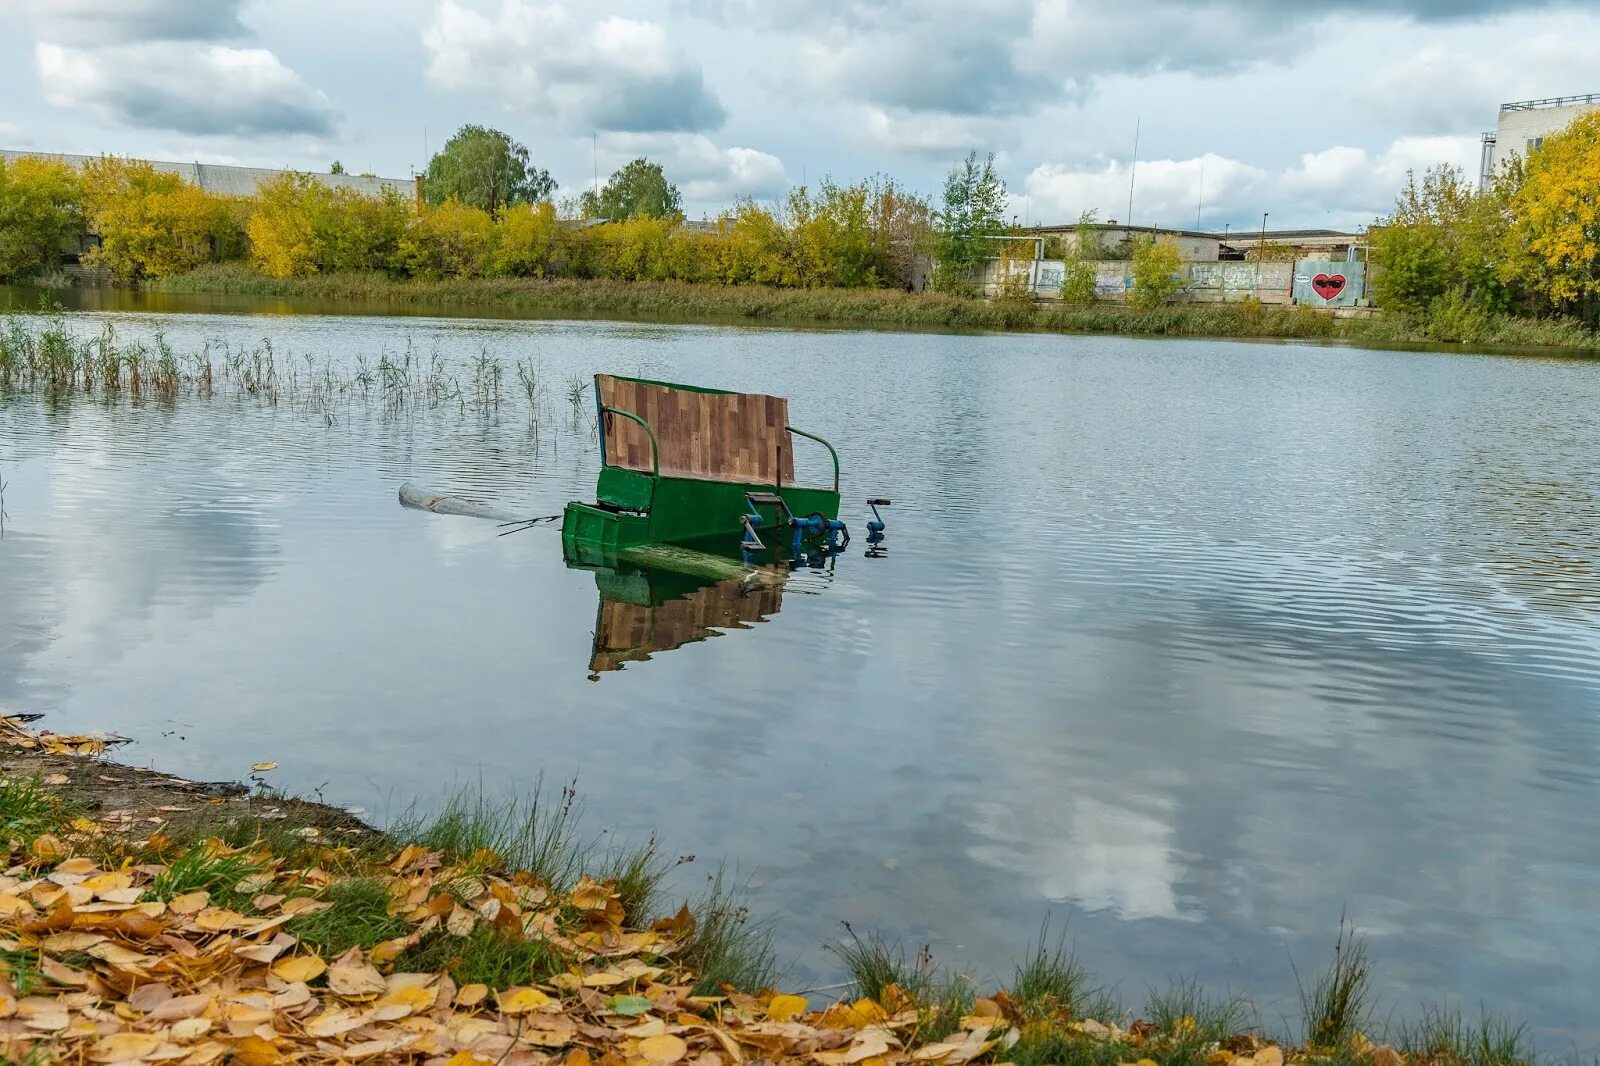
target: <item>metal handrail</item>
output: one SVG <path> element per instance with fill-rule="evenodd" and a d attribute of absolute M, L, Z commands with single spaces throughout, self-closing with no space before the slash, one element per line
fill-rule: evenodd
<path fill-rule="evenodd" d="M 641 417 L 631 412 L 605 404 L 601 404 L 601 411 L 621 416 L 640 425 L 646 431 L 652 446 L 652 476 L 659 478 L 659 444 L 652 427 Z M 605 465 L 614 465 L 607 461 Z"/>
<path fill-rule="evenodd" d="M 840 476 L 840 467 L 838 454 L 833 445 L 822 437 L 800 430 L 792 426 L 786 426 L 786 431 L 794 435 L 800 436 L 820 443 L 826 447 L 832 458 L 834 470 L 834 492 L 839 492 Z"/>

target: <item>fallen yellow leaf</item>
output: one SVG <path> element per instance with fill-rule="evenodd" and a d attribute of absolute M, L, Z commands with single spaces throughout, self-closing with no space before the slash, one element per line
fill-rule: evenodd
<path fill-rule="evenodd" d="M 145 1058 L 161 1045 L 161 1038 L 153 1034 L 130 1032 L 121 1032 L 102 1038 L 90 1049 L 89 1056 L 95 1062 L 118 1062 Z"/>
<path fill-rule="evenodd" d="M 498 994 L 498 1002 L 501 1012 L 507 1014 L 523 1014 L 550 1003 L 549 997 L 544 993 L 536 989 L 525 987 L 519 987 L 504 990 Z"/>
<path fill-rule="evenodd" d="M 460 1006 L 467 1007 L 475 1006 L 484 1001 L 489 991 L 487 985 L 479 983 L 465 985 L 459 990 L 455 999 L 455 1003 Z"/>
<path fill-rule="evenodd" d="M 269 772 L 277 769 L 278 765 L 277 761 L 269 761 L 267 762 L 261 762 L 253 764 L 251 768 L 253 772 Z"/>
<path fill-rule="evenodd" d="M 639 1052 L 642 1057 L 651 1062 L 666 1066 L 676 1062 L 684 1057 L 688 1052 L 687 1044 L 680 1038 L 671 1034 L 649 1037 L 640 1041 Z"/>
<path fill-rule="evenodd" d="M 775 995 L 767 1006 L 767 1014 L 770 1019 L 777 1022 L 786 1022 L 806 1012 L 809 1006 L 808 1002 L 804 997 L 793 995 Z"/>
<path fill-rule="evenodd" d="M 301 955 L 282 959 L 273 964 L 270 971 L 273 975 L 286 982 L 308 982 L 322 975 L 327 969 L 327 965 L 320 957 L 313 955 Z"/>

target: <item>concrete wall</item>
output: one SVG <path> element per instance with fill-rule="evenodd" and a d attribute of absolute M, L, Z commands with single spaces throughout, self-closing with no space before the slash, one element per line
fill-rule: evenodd
<path fill-rule="evenodd" d="M 1296 264 L 1293 289 L 1294 302 L 1314 306 L 1328 306 L 1349 307 L 1358 305 L 1365 297 L 1365 263 L 1357 261 L 1303 259 Z"/>
<path fill-rule="evenodd" d="M 186 181 L 214 194 L 232 196 L 252 196 L 261 185 L 282 175 L 286 171 L 269 169 L 195 163 L 148 161 L 158 172 L 175 173 Z M 310 173 L 310 177 L 321 184 L 335 188 L 350 188 L 369 196 L 377 196 L 386 188 L 410 200 L 416 195 L 415 179 L 393 179 L 344 174 Z M 80 166 L 97 158 L 90 156 L 0 149 L 0 158 L 8 161 L 30 156 L 55 160 L 69 165 Z"/>
<path fill-rule="evenodd" d="M 1291 287 L 1295 271 L 1292 263 L 1270 261 L 1260 264 L 1249 263 L 1193 262 L 1183 264 L 1178 270 L 1184 285 L 1178 298 L 1187 302 L 1223 302 L 1255 297 L 1266 303 L 1290 303 Z M 1059 260 L 1022 261 L 1013 260 L 1008 263 L 1012 274 L 1024 277 L 1035 298 L 1057 299 L 1066 264 Z M 1095 270 L 1097 296 L 1102 300 L 1125 300 L 1132 287 L 1132 262 L 1122 260 L 1105 260 L 1090 263 Z M 984 293 L 990 297 L 1000 292 L 1000 260 L 991 260 L 985 270 Z"/>
<path fill-rule="evenodd" d="M 1600 96 L 1592 100 L 1576 102 L 1560 106 L 1503 108 L 1499 113 L 1492 169 L 1497 172 L 1503 163 L 1514 157 L 1525 156 L 1531 142 L 1536 146 L 1540 139 L 1563 131 L 1577 117 L 1600 109 Z"/>
<path fill-rule="evenodd" d="M 1297 262 L 1269 261 L 1261 263 L 1225 262 L 1185 262 L 1179 269 L 1182 286 L 1177 299 L 1182 302 L 1236 302 L 1253 297 L 1267 304 L 1300 304 L 1319 307 L 1353 307 L 1365 302 L 1365 262 L 1305 259 Z M 1066 267 L 1061 260 L 1011 261 L 1007 265 L 1014 276 L 1022 278 L 1036 299 L 1056 299 Z M 1096 294 L 1101 300 L 1126 300 L 1132 289 L 1132 261 L 1109 260 L 1094 262 Z M 1000 260 L 991 260 L 986 268 L 984 293 L 992 297 L 1000 292 Z M 1317 285 L 1318 276 L 1324 279 L 1322 286 Z"/>

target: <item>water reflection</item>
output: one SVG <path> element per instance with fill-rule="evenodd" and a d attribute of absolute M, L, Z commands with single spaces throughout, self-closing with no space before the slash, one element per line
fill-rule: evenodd
<path fill-rule="evenodd" d="M 668 570 L 618 562 L 614 566 L 574 567 L 592 570 L 599 597 L 589 669 L 592 680 L 599 680 L 601 674 L 623 669 L 626 664 L 648 661 L 652 656 L 734 630 L 746 629 L 778 613 L 782 608 L 783 579 L 778 571 L 753 571 L 751 575 L 715 580 Z"/>
<path fill-rule="evenodd" d="M 1600 364 L 1183 341 L 782 332 L 579 323 L 128 315 L 115 319 L 124 336 L 163 330 L 179 351 L 219 338 L 318 358 L 418 348 L 465 365 L 486 348 L 507 362 L 530 357 L 553 383 L 606 369 L 792 396 L 843 454 L 845 511 L 858 543 L 832 565 L 780 570 L 773 585 L 735 586 L 726 572 L 679 578 L 645 561 L 566 567 L 554 528 L 497 538 L 494 524 L 402 511 L 393 493 L 407 479 L 546 515 L 592 492 L 598 459 L 589 425 L 522 412 L 385 416 L 350 405 L 333 426 L 222 399 L 140 410 L 0 401 L 0 451 L 11 518 L 0 546 L 0 699 L 63 730 L 115 729 L 138 738 L 131 758 L 214 780 L 278 758 L 278 784 L 373 809 L 477 779 L 508 788 L 575 771 L 597 824 L 757 870 L 759 912 L 779 915 L 780 951 L 797 983 L 838 979 L 819 943 L 842 917 L 923 944 L 951 963 L 1002 975 L 1052 908 L 1100 977 L 1137 999 L 1146 982 L 1185 972 L 1257 997 L 1294 988 L 1287 958 L 1318 960 L 1344 907 L 1375 935 L 1382 991 L 1404 1019 L 1425 996 L 1488 1004 L 1527 1017 L 1548 1040 L 1596 1044 L 1590 991 L 1600 979 L 1600 838 L 1592 830 L 1600 793 Z M 893 491 L 891 558 L 862 559 L 868 494 Z M 193 717 L 183 743 L 162 735 L 177 713 Z M 1294 1006 L 1261 1002 L 1268 1021 Z"/>

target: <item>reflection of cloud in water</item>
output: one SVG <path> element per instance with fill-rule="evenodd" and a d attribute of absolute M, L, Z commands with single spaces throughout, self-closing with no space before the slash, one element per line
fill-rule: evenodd
<path fill-rule="evenodd" d="M 1126 919 L 1183 917 L 1174 887 L 1183 872 L 1172 847 L 1173 829 L 1167 820 L 1090 798 L 1063 796 L 1054 804 L 1011 805 L 981 801 L 973 805 L 970 829 L 988 840 L 968 849 L 974 860 L 1028 877 L 1039 896 L 1053 902 L 1071 902 L 1088 910 L 1110 909 Z"/>
<path fill-rule="evenodd" d="M 148 430 L 135 442 L 118 432 L 128 412 L 75 406 L 44 423 L 45 453 L 12 466 L 8 499 L 14 519 L 0 548 L 0 603 L 7 605 L 0 642 L 0 693 L 47 709 L 60 704 L 79 679 L 134 655 L 151 639 L 182 631 L 206 619 L 221 605 L 252 592 L 270 572 L 275 549 L 267 540 L 260 499 L 235 493 L 217 473 L 229 463 L 226 444 L 177 439 L 153 443 Z M 36 412 L 14 403 L 6 415 L 25 419 Z"/>

